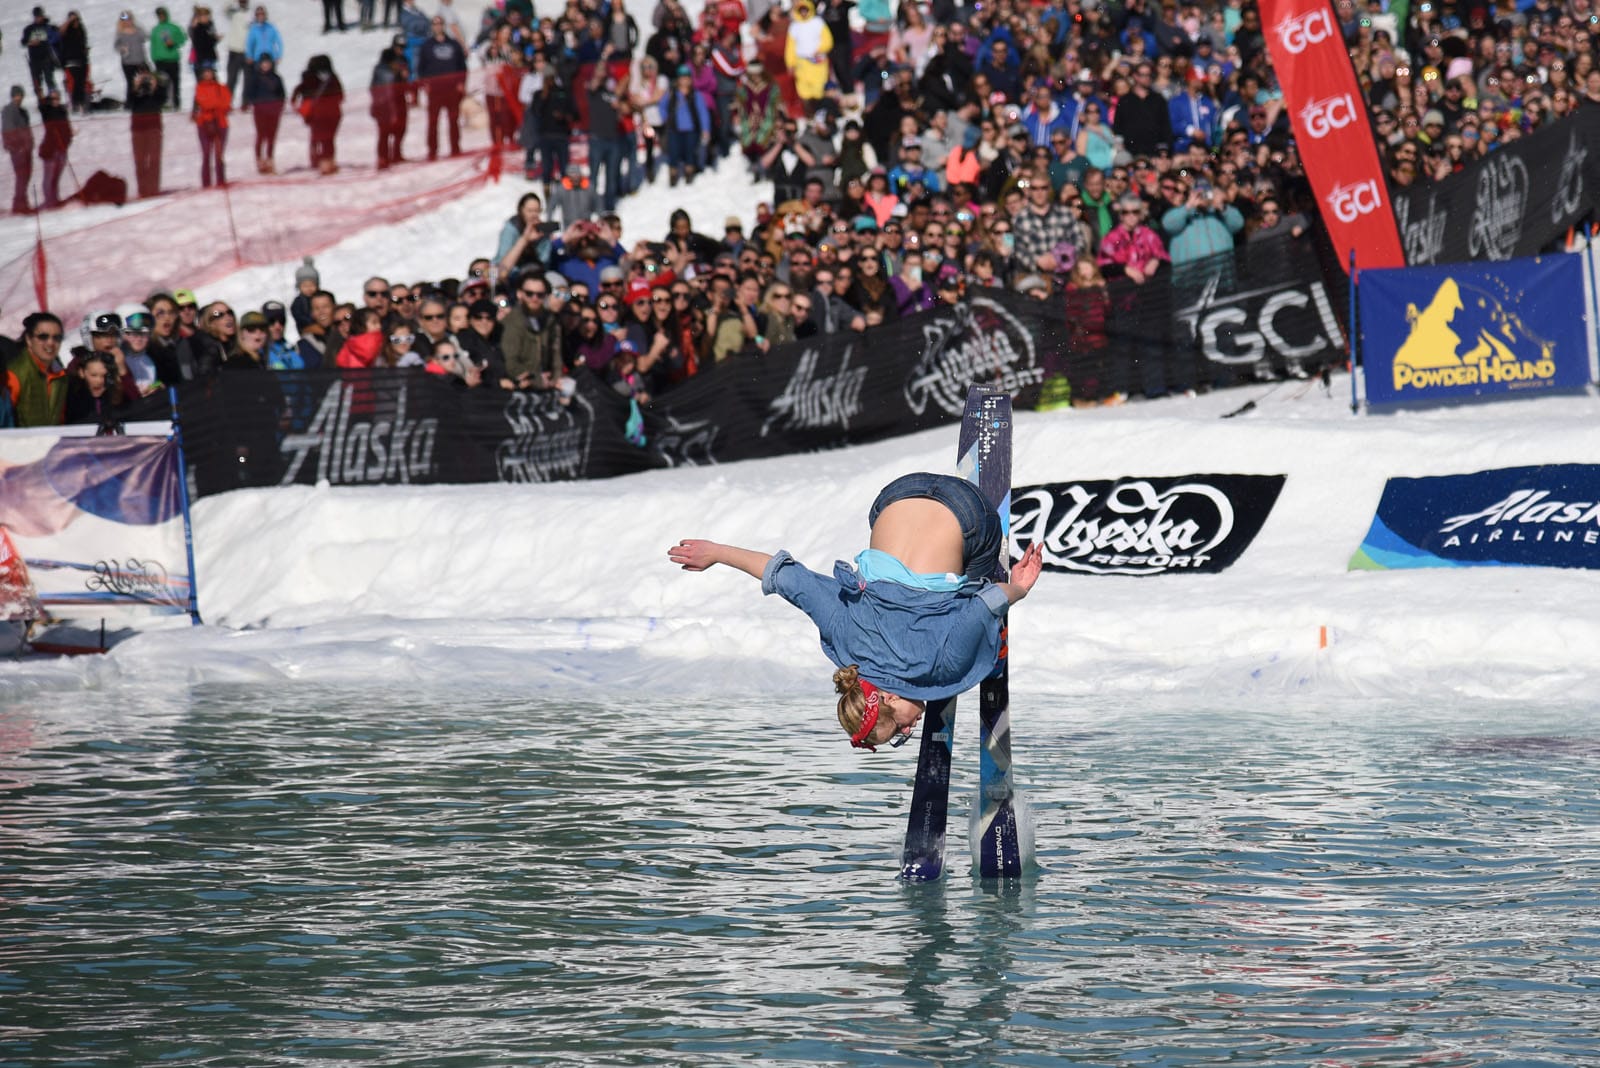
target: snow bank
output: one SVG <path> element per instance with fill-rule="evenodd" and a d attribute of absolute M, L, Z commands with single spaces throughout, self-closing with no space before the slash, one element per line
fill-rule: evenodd
<path fill-rule="evenodd" d="M 660 471 L 595 483 L 429 488 L 295 488 L 231 493 L 199 502 L 194 519 L 200 596 L 208 627 L 141 635 L 95 663 L 10 665 L 0 672 L 0 690 L 56 679 L 305 679 L 335 682 L 464 682 L 546 690 L 699 694 L 752 685 L 823 691 L 828 668 L 806 619 L 738 572 L 681 573 L 664 560 L 669 543 L 698 535 L 769 550 L 784 547 L 817 569 L 862 547 L 867 503 L 886 480 L 909 469 L 952 469 L 954 427 L 866 447 L 719 467 Z M 1303 696 L 1552 701 L 1600 695 L 1600 574 L 1530 568 L 1347 572 L 1388 476 L 1441 474 L 1526 464 L 1594 461 L 1600 401 L 1570 397 L 1389 417 L 1351 417 L 1336 383 L 1332 398 L 1318 391 L 1223 422 L 1249 391 L 1091 412 L 1019 413 L 1015 442 L 1015 483 L 1217 472 L 1287 474 L 1283 492 L 1254 545 L 1225 573 L 1135 578 L 1048 573 L 1015 614 L 1013 687 L 1034 694 L 1272 702 Z"/>

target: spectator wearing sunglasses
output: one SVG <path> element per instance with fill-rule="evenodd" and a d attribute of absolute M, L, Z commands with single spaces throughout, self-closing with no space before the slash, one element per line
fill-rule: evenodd
<path fill-rule="evenodd" d="M 447 340 L 450 335 L 448 327 L 448 309 L 444 301 L 431 297 L 422 301 L 418 309 L 416 321 L 417 333 L 414 343 L 415 350 L 424 360 L 432 355 L 434 346 Z"/>
<path fill-rule="evenodd" d="M 58 317 L 46 310 L 27 315 L 23 323 L 22 350 L 13 356 L 5 368 L 3 383 L 17 427 L 59 426 L 64 420 L 66 399 L 69 384 L 64 366 L 59 357 L 64 335 L 63 325 Z"/>
<path fill-rule="evenodd" d="M 552 390 L 558 388 L 563 371 L 563 331 L 560 319 L 547 305 L 551 286 L 542 275 L 531 274 L 522 278 L 516 292 L 516 303 L 502 320 L 500 348 L 504 356 L 508 378 L 516 389 Z M 598 316 L 591 308 L 583 312 L 598 324 Z"/>
<path fill-rule="evenodd" d="M 237 323 L 233 311 L 224 302 L 213 302 L 200 309 L 196 333 L 179 344 L 179 364 L 193 369 L 194 379 L 205 379 L 214 375 L 223 363 L 237 333 Z"/>
<path fill-rule="evenodd" d="M 468 327 L 456 335 L 456 340 L 464 356 L 484 368 L 484 381 L 500 388 L 514 388 L 504 366 L 504 359 L 499 346 L 500 326 L 498 315 L 499 310 L 493 300 L 481 297 L 467 306 Z"/>

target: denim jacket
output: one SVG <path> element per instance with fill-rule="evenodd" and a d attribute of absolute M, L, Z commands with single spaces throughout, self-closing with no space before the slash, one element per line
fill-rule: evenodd
<path fill-rule="evenodd" d="M 1000 632 L 1009 602 L 1003 589 L 988 581 L 967 583 L 955 592 L 924 591 L 887 581 L 865 582 L 846 562 L 836 562 L 832 578 L 813 572 L 780 549 L 767 565 L 761 578 L 763 594 L 776 593 L 807 614 L 819 629 L 823 652 L 836 666 L 858 665 L 862 677 L 887 690 L 909 698 L 932 700 L 956 695 L 976 685 L 994 670 L 1000 650 Z"/>

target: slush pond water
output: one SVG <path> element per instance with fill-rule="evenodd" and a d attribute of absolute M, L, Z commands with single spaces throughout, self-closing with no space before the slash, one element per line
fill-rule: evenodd
<path fill-rule="evenodd" d="M 959 714 L 947 879 L 918 887 L 895 882 L 916 750 L 851 752 L 824 701 L 764 701 L 752 690 L 716 703 L 571 700 L 473 690 L 469 681 L 453 692 L 286 683 L 24 691 L 0 698 L 0 1065 L 383 1065 L 660 1064 L 1593 1065 L 1600 1042 L 1600 729 L 1588 708 L 1411 707 L 1373 700 L 1238 711 L 1219 705 L 1014 697 L 1016 760 L 1035 829 L 1037 870 L 1015 883 L 986 884 L 970 876 L 965 826 L 977 775 L 975 698 Z"/>

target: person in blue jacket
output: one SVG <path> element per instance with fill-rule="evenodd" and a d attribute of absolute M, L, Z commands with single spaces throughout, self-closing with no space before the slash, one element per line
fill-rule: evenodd
<path fill-rule="evenodd" d="M 763 595 L 776 593 L 807 614 L 818 628 L 823 652 L 838 668 L 833 677 L 839 722 L 858 749 L 900 743 L 924 713 L 927 701 L 950 697 L 974 686 L 993 671 L 1002 650 L 1002 629 L 1009 606 L 1027 596 L 1042 570 L 1042 547 L 1035 543 L 1012 568 L 1010 581 L 995 583 L 988 579 L 1005 547 L 999 517 L 970 481 L 947 475 L 917 472 L 896 478 L 882 490 L 869 510 L 870 544 L 852 563 L 837 562 L 830 577 L 808 570 L 784 550 L 771 554 L 698 539 L 684 539 L 668 549 L 668 559 L 688 571 L 698 572 L 721 563 L 760 579 Z"/>
<path fill-rule="evenodd" d="M 240 111 L 248 110 L 257 68 L 261 57 L 266 56 L 272 59 L 274 68 L 281 65 L 284 49 L 282 37 L 278 30 L 269 20 L 265 6 L 256 6 L 253 15 L 253 20 L 246 32 L 245 55 L 248 62 L 243 72 L 244 77 Z"/>

